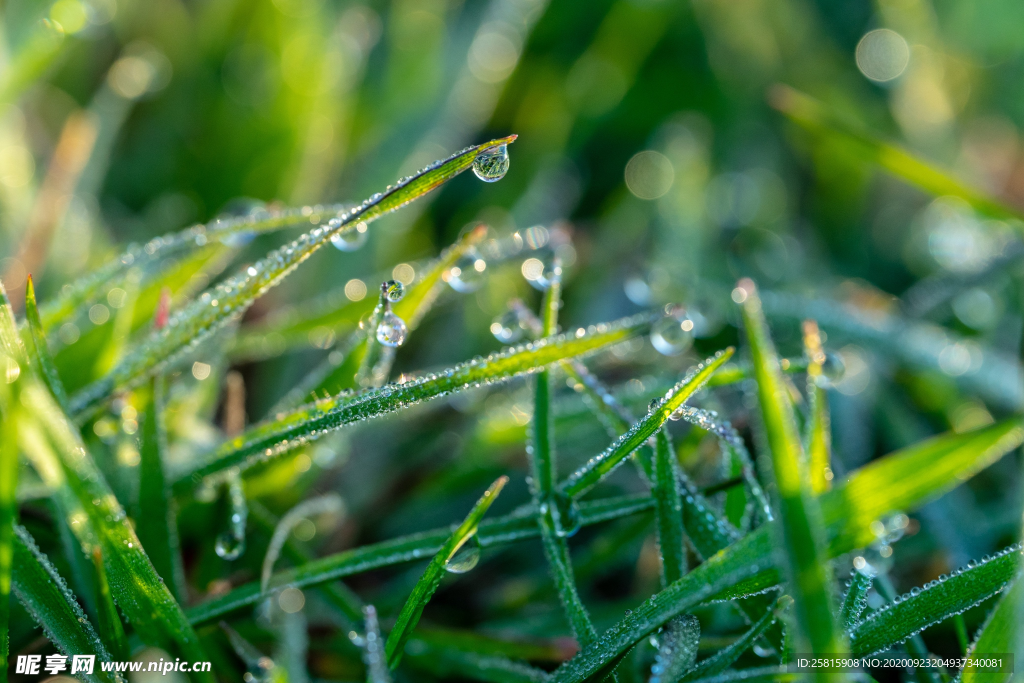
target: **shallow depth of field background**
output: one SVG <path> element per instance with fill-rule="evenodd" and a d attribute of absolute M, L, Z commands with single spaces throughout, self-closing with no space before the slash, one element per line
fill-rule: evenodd
<path fill-rule="evenodd" d="M 1020 222 L 977 213 L 964 200 L 927 194 L 881 169 L 845 137 L 800 127 L 771 105 L 801 93 L 817 99 L 839 124 L 899 144 L 1008 206 L 1024 204 L 1024 5 L 1013 1 L 609 0 L 399 0 L 366 3 L 308 0 L 6 0 L 0 44 L 0 263 L 0 276 L 16 301 L 31 270 L 43 301 L 64 283 L 113 257 L 123 245 L 265 203 L 357 202 L 393 181 L 466 145 L 516 132 L 507 177 L 487 185 L 465 173 L 441 191 L 374 225 L 361 251 L 323 250 L 247 313 L 247 323 L 336 287 L 358 300 L 392 275 L 399 279 L 481 221 L 499 238 L 539 225 L 529 240 L 565 239 L 565 326 L 586 325 L 671 302 L 685 303 L 697 323 L 695 348 L 685 355 L 662 358 L 648 344 L 634 349 L 640 367 L 676 372 L 740 337 L 729 294 L 738 278 L 750 275 L 765 291 L 792 295 L 770 317 L 781 353 L 799 356 L 798 317 L 856 310 L 859 323 L 823 328 L 847 371 L 831 393 L 837 475 L 930 434 L 979 426 L 1018 410 L 1023 402 L 1016 360 L 1021 343 Z M 311 491 L 339 490 L 351 512 L 341 530 L 311 541 L 323 553 L 452 522 L 500 472 L 519 472 L 495 508 L 501 513 L 528 499 L 521 428 L 528 418 L 529 393 L 474 392 L 410 419 L 380 422 L 322 444 L 264 483 L 267 504 L 282 511 Z M 1022 486 L 1016 453 L 912 518 L 908 537 L 894 546 L 897 588 L 915 586 L 1011 542 L 1019 531 Z M 565 631 L 552 593 L 546 596 L 539 545 L 489 556 L 453 590 L 443 588 L 432 607 L 452 623 L 536 623 L 537 633 Z M 448 365 L 500 347 L 487 329 L 513 296 L 538 301 L 516 262 L 492 268 L 479 291 L 447 295 L 399 352 L 396 372 Z M 600 630 L 621 617 L 621 609 L 657 587 L 657 565 L 647 530 L 620 528 L 619 551 L 576 559 L 585 592 L 607 598 L 593 610 Z M 313 330 L 304 349 L 234 363 L 245 379 L 249 421 L 256 421 L 330 350 L 343 329 Z M 260 558 L 230 568 L 201 545 L 209 518 L 186 508 L 180 523 L 193 586 L 231 571 L 251 580 Z M 419 569 L 402 569 L 356 577 L 351 584 L 383 610 L 400 606 Z M 560 437 L 565 471 L 606 445 L 606 435 L 594 420 Z M 926 277 L 954 282 L 955 295 L 916 309 L 898 298 Z M 702 484 L 716 480 L 715 446 L 692 448 L 689 469 Z M 259 236 L 236 260 L 254 260 L 298 231 Z M 24 75 L 3 71 L 3 60 L 29 50 L 39 54 Z M 925 634 L 935 652 L 956 647 L 948 624 Z M 733 391 L 722 406 L 743 428 L 743 396 Z M 105 324 L 119 304 L 114 298 L 90 311 L 91 324 Z M 89 330 L 73 326 L 59 333 L 69 345 Z M 622 475 L 606 487 L 635 490 L 638 482 Z M 217 423 L 218 388 L 212 387 L 209 412 Z M 186 381 L 204 382 L 201 362 Z M 644 393 L 642 376 L 625 390 Z M 46 236 L 25 249 L 27 233 Z"/>

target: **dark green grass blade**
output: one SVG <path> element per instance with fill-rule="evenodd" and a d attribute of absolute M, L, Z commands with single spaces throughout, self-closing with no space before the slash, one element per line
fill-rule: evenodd
<path fill-rule="evenodd" d="M 14 549 L 13 592 L 43 630 L 50 642 L 63 653 L 69 656 L 76 654 L 96 654 L 97 660 L 110 661 L 110 655 L 63 579 L 37 547 L 25 528 L 15 527 Z M 85 680 L 92 682 L 109 682 L 115 680 L 114 675 L 103 673 L 97 663 L 92 676 L 86 676 Z"/>
<path fill-rule="evenodd" d="M 170 588 L 176 599 L 180 601 L 184 593 L 184 573 L 181 561 L 174 504 L 167 486 L 165 468 L 166 436 L 163 421 L 165 382 L 163 376 L 157 376 L 150 381 L 143 397 L 141 408 L 142 417 L 140 426 L 138 510 L 136 517 L 136 532 L 158 574 Z"/>
<path fill-rule="evenodd" d="M 509 479 L 503 476 L 493 483 L 476 503 L 465 519 L 448 538 L 429 564 L 404 605 L 386 642 L 385 651 L 388 663 L 391 668 L 396 667 L 401 659 L 405 644 L 417 624 L 425 606 L 439 586 L 446 570 L 445 565 L 465 543 L 476 533 L 481 520 Z"/>
<path fill-rule="evenodd" d="M 29 350 L 32 360 L 39 368 L 42 379 L 60 406 L 65 407 L 67 403 L 67 396 L 48 347 L 45 332 L 41 322 L 35 294 L 34 284 L 30 274 L 26 286 L 25 313 L 28 325 Z"/>
<path fill-rule="evenodd" d="M 995 608 L 989 615 L 968 651 L 969 656 L 976 658 L 984 658 L 989 655 L 994 655 L 1015 652 L 1015 659 L 1019 659 L 1022 653 L 1015 650 L 1020 624 L 1017 614 L 1019 601 L 1024 600 L 1024 582 L 1019 575 L 1010 589 L 1003 594 Z M 962 669 L 957 678 L 960 683 L 987 683 L 1002 678 L 981 671 L 973 667 Z M 1019 667 L 1021 662 L 1017 661 L 1014 667 Z"/>
<path fill-rule="evenodd" d="M 255 264 L 245 267 L 233 277 L 209 290 L 173 316 L 166 327 L 156 331 L 120 362 L 110 373 L 76 393 L 70 400 L 71 413 L 77 415 L 100 404 L 115 390 L 136 385 L 143 377 L 167 367 L 183 352 L 199 343 L 230 322 L 237 320 L 257 298 L 276 285 L 334 236 L 353 229 L 357 223 L 372 221 L 411 202 L 471 167 L 477 155 L 515 140 L 512 136 L 469 148 L 399 183 L 342 215 L 338 226 L 319 226 L 288 245 L 276 250 Z"/>
<path fill-rule="evenodd" d="M 465 679 L 495 683 L 541 683 L 548 678 L 547 672 L 498 654 L 484 654 L 469 652 L 439 645 L 428 646 L 417 641 L 416 655 L 406 654 L 406 661 L 414 668 L 426 671 L 441 680 Z"/>
<path fill-rule="evenodd" d="M 271 422 L 256 426 L 220 447 L 206 462 L 178 475 L 173 485 L 175 494 L 185 492 L 207 476 L 234 467 L 245 468 L 263 460 L 282 454 L 311 441 L 332 430 L 367 419 L 388 414 L 413 404 L 475 386 L 503 381 L 522 374 L 533 372 L 562 359 L 593 352 L 646 332 L 653 319 L 646 314 L 592 327 L 582 336 L 567 334 L 508 349 L 485 358 L 469 361 L 430 375 L 349 396 L 343 396 L 322 400 L 295 410 Z"/>
<path fill-rule="evenodd" d="M 656 435 L 654 466 L 654 483 L 652 492 L 655 502 L 655 517 L 658 545 L 661 558 L 662 583 L 667 586 L 682 577 L 686 570 L 685 542 L 683 524 L 683 506 L 679 483 L 676 473 L 676 457 L 667 433 L 663 427 Z"/>
<path fill-rule="evenodd" d="M 848 589 L 841 607 L 839 617 L 839 624 L 847 633 L 851 632 L 859 621 L 864 610 L 867 606 L 867 596 L 872 584 L 871 577 L 858 571 L 854 570 L 848 585 Z"/>
<path fill-rule="evenodd" d="M 126 635 L 112 597 L 103 562 L 101 548 L 93 548 L 92 555 L 93 564 L 95 571 L 98 620 L 98 630 L 101 638 L 115 660 L 123 661 L 128 659 L 129 651 Z"/>
<path fill-rule="evenodd" d="M 602 453 L 592 458 L 559 485 L 559 491 L 572 498 L 580 496 L 619 466 L 622 461 L 646 442 L 685 401 L 704 385 L 707 380 L 732 356 L 733 350 L 730 346 L 694 368 L 662 398 L 655 403 L 645 417 L 634 425 Z"/>
<path fill-rule="evenodd" d="M 811 494 L 802 447 L 792 406 L 773 343 L 769 335 L 757 291 L 752 281 L 743 279 L 736 288 L 743 292 L 742 312 L 757 382 L 759 403 L 770 453 L 770 468 L 775 482 L 779 522 L 776 526 L 785 554 L 789 589 L 795 599 L 795 610 L 802 633 L 812 653 L 843 653 L 845 644 L 836 627 L 833 618 L 832 578 L 824 550 L 824 527 L 817 501 Z M 818 678 L 830 678 L 827 673 Z"/>
<path fill-rule="evenodd" d="M 1005 218 L 1021 218 L 1019 211 L 964 183 L 945 170 L 940 169 L 899 146 L 885 142 L 875 135 L 857 130 L 844 122 L 817 100 L 786 86 L 775 86 L 769 98 L 770 104 L 798 124 L 812 132 L 825 138 L 842 141 L 845 147 L 862 160 L 876 165 L 931 194 L 938 196 L 951 195 L 957 196 L 967 201 L 976 209 L 991 216 Z"/>
<path fill-rule="evenodd" d="M 1020 566 L 1021 547 L 1016 545 L 1001 552 L 991 559 L 955 572 L 948 579 L 934 581 L 873 613 L 857 625 L 851 635 L 851 651 L 858 656 L 878 653 L 904 641 L 924 629 L 975 606 L 1003 589 L 1016 575 Z"/>
<path fill-rule="evenodd" d="M 771 609 L 759 619 L 736 641 L 712 656 L 698 663 L 696 667 L 679 679 L 680 683 L 708 677 L 721 673 L 734 663 L 771 625 L 776 619 L 776 609 Z"/>
<path fill-rule="evenodd" d="M 659 644 L 649 683 L 675 683 L 681 680 L 686 672 L 692 669 L 697 657 L 700 634 L 700 621 L 692 615 L 684 615 L 668 622 L 659 635 Z"/>

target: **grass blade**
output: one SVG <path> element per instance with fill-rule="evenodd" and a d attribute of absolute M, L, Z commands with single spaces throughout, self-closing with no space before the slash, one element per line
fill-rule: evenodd
<path fill-rule="evenodd" d="M 848 589 L 843 601 L 839 616 L 840 626 L 848 633 L 852 632 L 856 625 L 860 621 L 862 613 L 867 606 L 867 596 L 872 584 L 871 577 L 859 571 L 854 570 L 848 585 Z"/>
<path fill-rule="evenodd" d="M 59 376 L 47 343 L 46 337 L 39 314 L 32 276 L 28 275 L 26 289 L 25 312 L 29 331 L 28 338 L 31 342 L 29 349 L 33 362 L 38 365 L 42 379 L 60 406 L 65 407 L 67 403 L 67 398 L 62 381 Z"/>
<path fill-rule="evenodd" d="M 828 489 L 832 478 L 831 461 L 831 434 L 826 391 L 822 385 L 825 380 L 822 367 L 825 361 L 825 354 L 822 348 L 821 337 L 817 324 L 812 320 L 805 320 L 803 324 L 803 333 L 805 353 L 808 357 L 807 370 L 807 393 L 809 405 L 809 417 L 806 423 L 804 445 L 808 457 L 809 479 L 811 492 L 817 496 Z"/>
<path fill-rule="evenodd" d="M 656 435 L 654 466 L 654 483 L 652 491 L 655 502 L 655 516 L 658 546 L 661 559 L 661 568 L 663 585 L 669 585 L 682 577 L 686 570 L 685 543 L 683 525 L 683 507 L 679 482 L 676 475 L 676 456 L 666 431 L 663 427 Z"/>
<path fill-rule="evenodd" d="M 110 655 L 63 579 L 45 556 L 39 550 L 29 533 L 19 525 L 15 530 L 13 549 L 13 592 L 57 649 L 69 657 L 75 654 L 95 654 L 98 660 L 109 661 Z M 92 676 L 85 676 L 86 681 L 108 683 L 116 679 L 113 675 L 103 673 L 97 665 Z"/>
<path fill-rule="evenodd" d="M 954 572 L 948 578 L 932 581 L 921 589 L 915 589 L 873 613 L 855 627 L 851 635 L 851 650 L 858 656 L 879 653 L 917 634 L 922 630 L 978 604 L 1002 590 L 1016 575 L 1020 566 L 1021 545 L 1015 545 L 982 562 Z"/>
<path fill-rule="evenodd" d="M 100 637 L 105 643 L 114 659 L 122 661 L 128 659 L 129 651 L 127 640 L 122 623 L 115 607 L 103 563 L 102 550 L 98 547 L 93 549 L 92 554 L 93 565 L 95 570 L 96 586 L 95 590 L 98 606 L 98 620 Z"/>
<path fill-rule="evenodd" d="M 385 645 L 386 658 L 390 667 L 395 668 L 401 659 L 405 643 L 418 622 L 425 606 L 439 586 L 445 573 L 446 564 L 466 542 L 475 535 L 481 520 L 509 479 L 503 476 L 493 483 L 484 493 L 474 506 L 465 519 L 456 529 L 433 558 L 403 607 Z"/>
<path fill-rule="evenodd" d="M 442 645 L 429 646 L 421 641 L 416 641 L 417 646 L 416 655 L 407 655 L 408 661 L 413 667 L 426 671 L 441 680 L 464 679 L 482 681 L 493 683 L 541 683 L 548 678 L 547 672 L 498 654 L 485 654 L 463 651 L 456 648 Z"/>
<path fill-rule="evenodd" d="M 0 682 L 6 683 L 8 667 L 9 647 L 10 602 L 14 532 L 18 512 L 16 495 L 18 474 L 18 406 L 14 400 L 18 392 L 5 383 L 0 388 Z"/>
<path fill-rule="evenodd" d="M 759 619 L 736 641 L 712 656 L 702 661 L 684 676 L 679 679 L 680 683 L 699 679 L 715 675 L 724 671 L 738 659 L 772 624 L 779 614 L 791 600 L 785 597 L 779 599 L 777 604 Z"/>
<path fill-rule="evenodd" d="M 754 366 L 763 423 L 769 447 L 771 470 L 776 486 L 779 522 L 777 526 L 785 553 L 789 590 L 794 594 L 797 619 L 804 637 L 812 653 L 843 653 L 845 645 L 836 628 L 833 619 L 832 579 L 823 549 L 825 537 L 821 514 L 816 500 L 812 497 L 803 461 L 804 457 L 792 407 L 776 353 L 767 328 L 757 291 L 752 281 L 743 279 L 736 288 L 741 294 L 733 298 L 742 302 L 742 314 Z M 827 679 L 829 674 L 821 673 L 818 678 Z"/>
<path fill-rule="evenodd" d="M 1024 581 L 1018 576 L 1010 589 L 1003 594 L 995 608 L 990 614 L 967 652 L 967 656 L 974 658 L 983 658 L 988 655 L 1015 652 L 1015 643 L 1019 629 L 1019 621 L 1016 614 L 1019 602 L 1024 598 Z M 993 680 L 992 675 L 981 672 L 975 667 L 962 669 L 957 678 L 958 683 L 979 683 Z M 1016 654 L 1021 654 L 1017 649 Z"/>
<path fill-rule="evenodd" d="M 686 400 L 702 387 L 705 383 L 732 355 L 734 350 L 730 346 L 694 368 L 662 398 L 655 403 L 644 418 L 634 425 L 602 453 L 591 459 L 559 485 L 560 492 L 572 498 L 580 496 L 614 470 L 626 458 L 642 445 L 683 405 Z"/>
<path fill-rule="evenodd" d="M 72 414 L 78 415 L 100 404 L 115 390 L 133 386 L 143 377 L 168 366 L 186 349 L 192 348 L 231 321 L 238 320 L 255 300 L 280 282 L 304 261 L 336 235 L 356 229 L 356 224 L 372 221 L 411 202 L 471 167 L 477 156 L 514 141 L 515 135 L 466 149 L 426 169 L 365 201 L 357 207 L 337 217 L 337 222 L 315 228 L 290 244 L 272 252 L 262 260 L 243 269 L 233 277 L 209 290 L 172 317 L 167 326 L 155 332 L 129 354 L 108 374 L 72 396 L 69 404 Z"/>
<path fill-rule="evenodd" d="M 692 668 L 696 660 L 700 635 L 700 622 L 692 615 L 685 615 L 669 622 L 659 635 L 659 645 L 648 683 L 675 683 L 683 678 L 684 674 Z"/>
<path fill-rule="evenodd" d="M 502 351 L 486 358 L 469 361 L 436 373 L 411 380 L 402 384 L 392 384 L 353 395 L 321 400 L 295 410 L 268 423 L 254 427 L 238 437 L 227 442 L 204 463 L 178 475 L 173 486 L 175 493 L 183 493 L 207 476 L 234 467 L 246 468 L 259 461 L 280 455 L 313 440 L 334 429 L 393 412 L 413 404 L 475 386 L 503 381 L 519 375 L 532 372 L 565 358 L 590 353 L 646 332 L 652 321 L 650 315 L 639 315 L 612 323 L 593 326 L 583 335 L 565 334 Z"/>

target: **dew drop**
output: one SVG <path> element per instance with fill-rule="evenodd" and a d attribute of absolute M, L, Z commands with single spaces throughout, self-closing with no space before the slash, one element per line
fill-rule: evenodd
<path fill-rule="evenodd" d="M 666 356 L 675 356 L 689 349 L 693 342 L 693 323 L 687 316 L 683 309 L 677 308 L 656 322 L 652 327 L 650 338 L 652 344 L 659 353 Z"/>
<path fill-rule="evenodd" d="M 841 357 L 836 354 L 826 352 L 825 359 L 822 368 L 823 373 L 830 381 L 835 382 L 839 381 L 845 373 L 845 365 Z"/>
<path fill-rule="evenodd" d="M 477 178 L 485 182 L 495 182 L 503 178 L 509 169 L 510 161 L 506 145 L 502 144 L 498 146 L 482 152 L 476 156 L 473 162 L 472 169 Z"/>
<path fill-rule="evenodd" d="M 517 308 L 513 307 L 494 320 L 490 326 L 490 330 L 497 340 L 503 343 L 513 343 L 520 340 L 524 335 L 527 330 L 526 322 L 523 318 L 522 312 Z"/>
<path fill-rule="evenodd" d="M 402 345 L 407 337 L 408 330 L 406 322 L 389 310 L 383 313 L 380 323 L 376 330 L 376 338 L 379 343 L 385 346 L 392 347 L 397 347 Z"/>
<path fill-rule="evenodd" d="M 481 555 L 481 549 L 479 541 L 475 534 L 463 544 L 445 564 L 445 570 L 450 573 L 461 574 L 468 572 L 475 568 L 479 562 Z"/>
<path fill-rule="evenodd" d="M 395 303 L 399 301 L 403 298 L 405 292 L 405 288 L 402 282 L 395 280 L 390 280 L 382 284 L 382 291 L 388 302 Z"/>
<path fill-rule="evenodd" d="M 556 492 L 553 496 L 551 509 L 556 535 L 563 538 L 571 537 L 580 529 L 582 522 L 580 510 L 577 502 L 564 494 Z"/>
<path fill-rule="evenodd" d="M 486 262 L 476 250 L 471 249 L 458 259 L 448 272 L 448 284 L 455 290 L 461 293 L 469 293 L 477 290 L 483 283 L 487 266 Z"/>
<path fill-rule="evenodd" d="M 359 250 L 367 241 L 368 235 L 366 223 L 360 221 L 354 229 L 349 229 L 331 236 L 331 243 L 339 250 L 345 252 L 351 252 Z"/>
<path fill-rule="evenodd" d="M 236 559 L 241 556 L 245 549 L 245 538 L 237 536 L 233 533 L 229 531 L 219 534 L 215 542 L 215 551 L 217 555 L 223 559 L 231 561 Z"/>

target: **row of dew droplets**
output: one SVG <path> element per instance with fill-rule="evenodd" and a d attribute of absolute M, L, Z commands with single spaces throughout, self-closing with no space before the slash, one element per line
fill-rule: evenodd
<path fill-rule="evenodd" d="M 363 661 L 367 669 L 367 683 L 392 683 L 386 661 L 384 649 L 384 641 L 381 635 L 376 609 L 373 605 L 365 605 L 363 610 L 365 634 L 360 634 L 355 631 L 350 631 L 348 635 L 351 642 L 361 650 Z"/>

